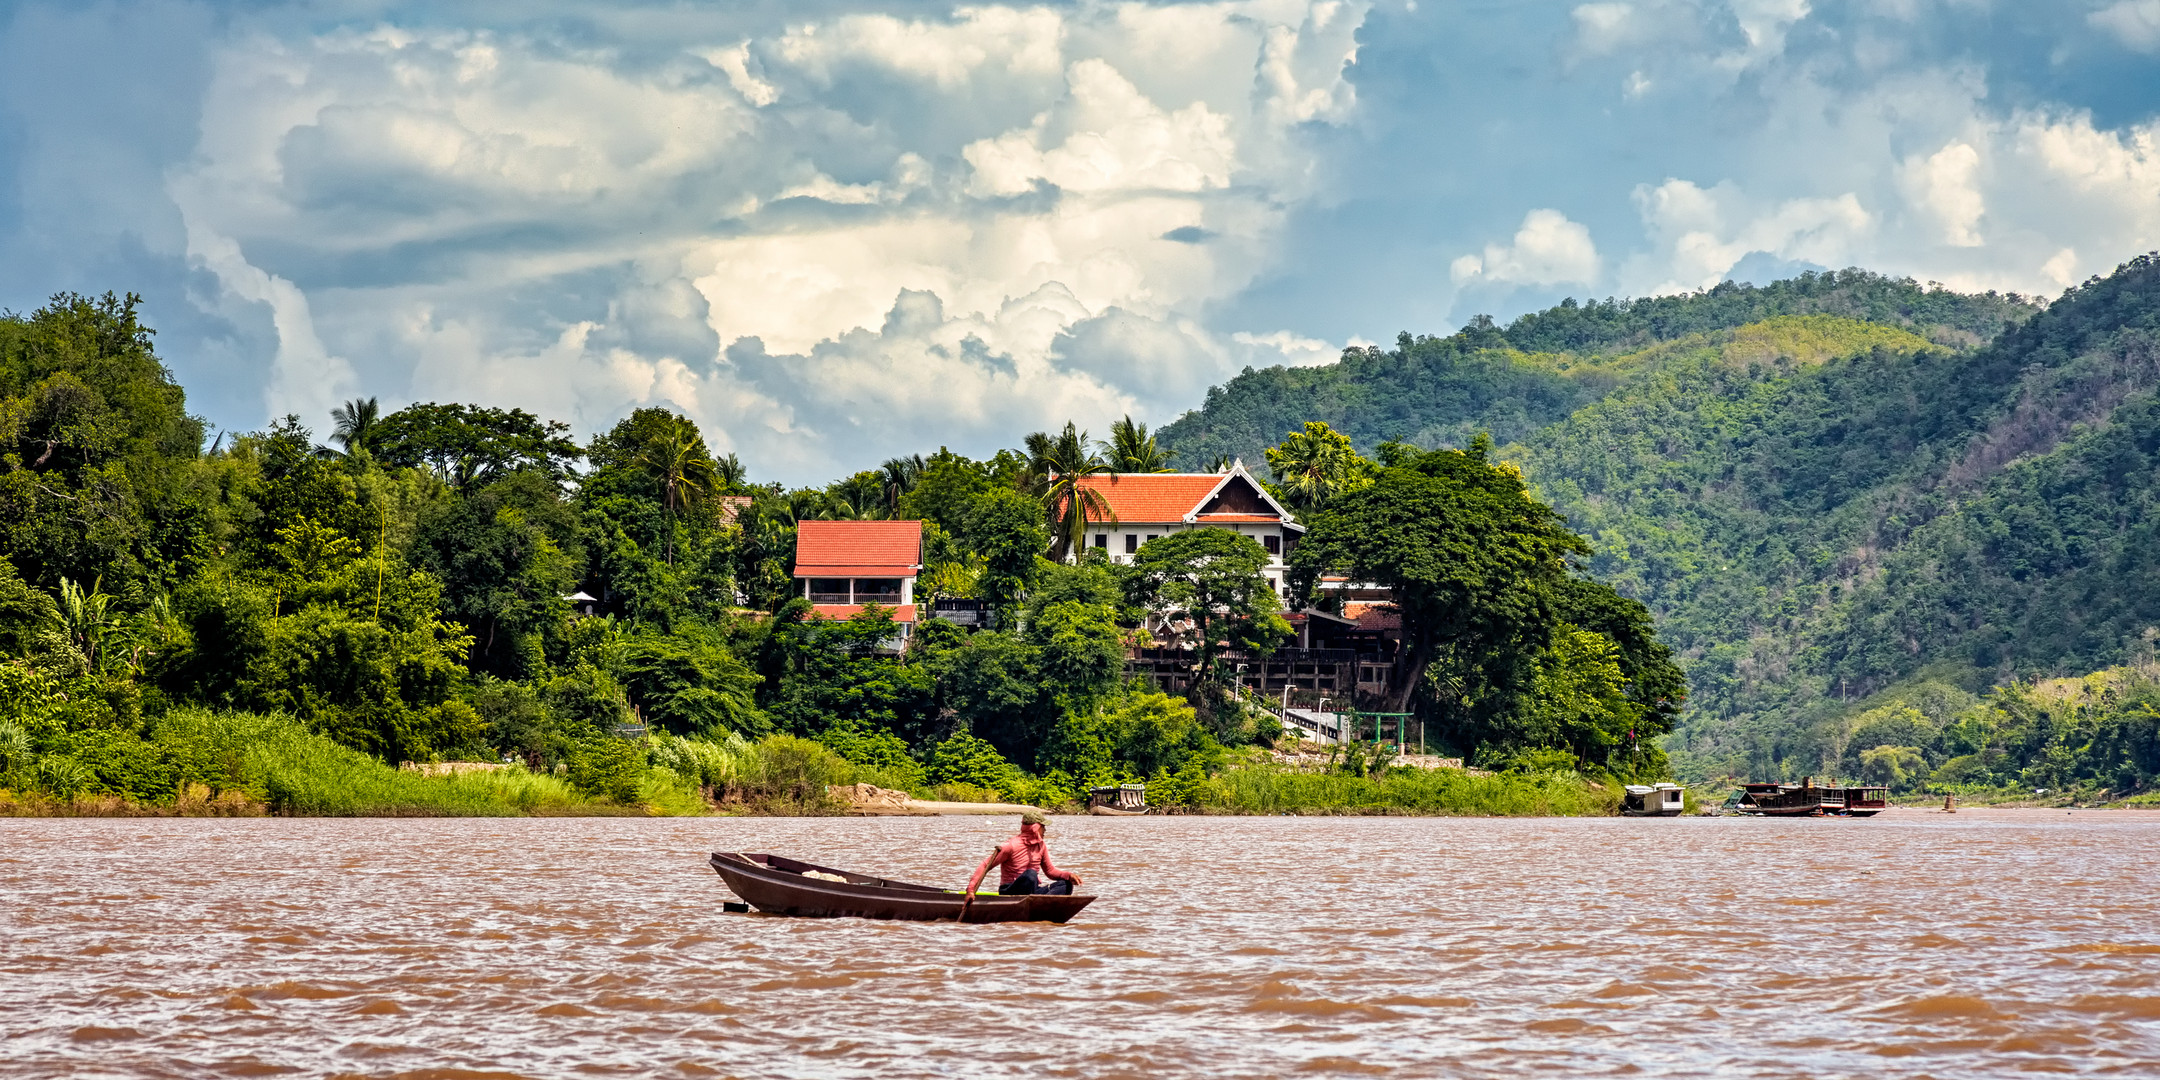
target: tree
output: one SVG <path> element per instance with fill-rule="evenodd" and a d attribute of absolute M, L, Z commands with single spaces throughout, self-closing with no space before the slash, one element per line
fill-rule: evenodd
<path fill-rule="evenodd" d="M 982 557 L 985 563 L 975 585 L 976 594 L 1002 616 L 1008 616 L 1036 574 L 1037 562 L 1047 541 L 1040 504 L 1028 496 L 1009 489 L 993 489 L 976 500 L 967 517 L 962 535 L 968 546 Z"/>
<path fill-rule="evenodd" d="M 1303 431 L 1290 433 L 1281 445 L 1266 451 L 1267 460 L 1279 492 L 1291 507 L 1300 510 L 1310 510 L 1324 505 L 1336 495 L 1369 484 L 1372 464 L 1356 452 L 1348 438 L 1323 422 L 1314 421 L 1305 423 Z"/>
<path fill-rule="evenodd" d="M 1218 658 L 1226 649 L 1262 654 L 1270 652 L 1291 634 L 1273 587 L 1262 572 L 1271 559 L 1258 542 L 1224 528 L 1206 527 L 1167 534 L 1142 545 L 1124 573 L 1128 598 L 1134 605 L 1158 612 L 1163 631 L 1194 653 L 1196 682 L 1218 688 L 1226 682 L 1218 668 Z"/>
<path fill-rule="evenodd" d="M 878 520 L 886 517 L 886 478 L 881 471 L 865 470 L 835 482 L 827 487 L 825 505 L 819 517 L 829 520 Z"/>
<path fill-rule="evenodd" d="M 1106 471 L 1112 473 L 1169 473 L 1167 455 L 1158 447 L 1156 438 L 1149 433 L 1146 424 L 1137 424 L 1128 415 L 1111 425 L 1112 439 L 1100 447 L 1106 460 Z"/>
<path fill-rule="evenodd" d="M 552 482 L 538 472 L 513 475 L 458 499 L 430 508 L 419 524 L 412 549 L 413 561 L 444 583 L 446 610 L 466 626 L 476 642 L 472 663 L 478 669 L 512 677 L 536 675 L 544 663 L 543 641 L 553 625 L 568 615 L 569 605 L 563 598 L 577 582 L 577 568 L 584 563 L 575 517 Z"/>
<path fill-rule="evenodd" d="M 903 499 L 914 489 L 925 468 L 925 461 L 920 454 L 888 459 L 878 470 L 882 486 L 882 516 L 888 519 L 897 519 L 902 516 L 900 512 Z"/>
<path fill-rule="evenodd" d="M 1631 776 L 1641 771 L 1663 772 L 1663 756 L 1648 740 L 1641 723 L 1645 710 L 1626 694 L 1627 680 L 1620 667 L 1618 647 L 1602 635 L 1570 626 L 1561 626 L 1551 646 L 1537 659 L 1531 687 L 1517 710 L 1503 718 L 1504 727 L 1479 740 L 1488 753 L 1495 747 L 1521 749 L 1546 747 L 1567 749 L 1579 767 L 1615 768 Z"/>
<path fill-rule="evenodd" d="M 1336 496 L 1290 556 L 1297 589 L 1307 590 L 1322 573 L 1339 573 L 1387 587 L 1402 618 L 1405 649 L 1386 697 L 1386 711 L 1404 711 L 1431 674 L 1438 677 L 1437 692 L 1457 710 L 1454 719 L 1469 726 L 1512 707 L 1535 675 L 1535 660 L 1548 646 L 1559 623 L 1558 592 L 1571 573 L 1568 559 L 1589 554 L 1589 544 L 1566 529 L 1558 515 L 1532 497 L 1516 469 L 1488 461 L 1489 441 L 1481 438 L 1464 450 L 1423 451 L 1396 443 L 1383 448 L 1384 467 L 1372 485 Z"/>
<path fill-rule="evenodd" d="M 333 440 L 339 443 L 347 456 L 354 456 L 360 452 L 372 452 L 381 421 L 378 399 L 371 397 L 367 399 L 354 399 L 332 409 Z"/>
<path fill-rule="evenodd" d="M 976 499 L 999 484 L 990 465 L 972 460 L 942 447 L 925 461 L 906 494 L 899 501 L 895 514 L 900 518 L 924 520 L 952 534 L 959 535 Z"/>
<path fill-rule="evenodd" d="M 521 409 L 507 410 L 470 405 L 422 403 L 394 412 L 374 426 L 378 459 L 390 466 L 427 468 L 452 487 L 461 488 L 489 483 L 517 469 L 535 469 L 559 482 L 573 475 L 573 463 L 585 455 L 568 437 L 569 426 L 556 421 L 544 421 Z"/>
<path fill-rule="evenodd" d="M 686 418 L 669 414 L 667 421 L 646 432 L 632 459 L 634 467 L 645 473 L 659 489 L 672 524 L 686 508 L 701 505 L 715 494 L 718 484 L 715 466 L 695 425 Z M 675 530 L 670 527 L 664 548 L 666 562 L 673 565 Z"/>
<path fill-rule="evenodd" d="M 630 699 L 645 720 L 675 734 L 762 734 L 770 726 L 754 704 L 754 690 L 761 679 L 728 650 L 717 632 L 704 624 L 692 622 L 679 625 L 671 635 L 645 629 L 630 635 L 621 652 L 622 681 Z"/>
<path fill-rule="evenodd" d="M 1084 546 L 1089 520 L 1115 522 L 1116 518 L 1102 494 L 1081 484 L 1085 478 L 1110 471 L 1106 461 L 1088 450 L 1088 435 L 1069 422 L 1057 437 L 1038 431 L 1027 436 L 1031 490 L 1040 497 L 1052 524 L 1050 557 L 1057 562 Z"/>

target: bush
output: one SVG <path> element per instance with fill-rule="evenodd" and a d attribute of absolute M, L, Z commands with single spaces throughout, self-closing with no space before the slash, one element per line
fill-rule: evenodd
<path fill-rule="evenodd" d="M 937 745 L 928 764 L 927 779 L 933 785 L 962 784 L 1002 791 L 1017 778 L 1018 770 L 1005 759 L 988 743 L 965 732 L 958 732 Z"/>
<path fill-rule="evenodd" d="M 1378 779 L 1335 773 L 1297 772 L 1270 766 L 1231 767 L 1211 778 L 1192 770 L 1150 781 L 1149 801 L 1243 814 L 1378 814 L 1401 813 L 1459 816 L 1604 816 L 1618 813 L 1619 793 L 1613 788 L 1590 785 L 1571 774 L 1473 774 L 1465 770 L 1397 767 Z"/>
<path fill-rule="evenodd" d="M 566 759 L 566 774 L 571 785 L 584 794 L 628 805 L 637 803 L 647 764 L 645 750 L 635 742 L 602 735 L 580 741 Z"/>

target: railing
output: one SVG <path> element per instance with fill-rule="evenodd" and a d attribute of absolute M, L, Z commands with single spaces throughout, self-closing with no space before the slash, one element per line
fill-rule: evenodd
<path fill-rule="evenodd" d="M 813 604 L 828 605 L 846 605 L 854 602 L 849 592 L 811 592 L 808 597 Z"/>
<path fill-rule="evenodd" d="M 1227 664 L 1317 663 L 1337 664 L 1358 662 L 1361 654 L 1354 650 L 1284 648 L 1265 655 L 1227 652 L 1218 655 L 1218 663 Z M 1177 661 L 1188 663 L 1197 661 L 1197 654 L 1183 649 L 1137 649 L 1130 652 L 1131 659 L 1144 660 Z"/>

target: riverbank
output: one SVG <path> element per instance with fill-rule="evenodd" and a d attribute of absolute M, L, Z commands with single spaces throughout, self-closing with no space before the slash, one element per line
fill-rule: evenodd
<path fill-rule="evenodd" d="M 222 817 L 838 816 L 865 811 L 857 786 L 900 800 L 879 812 L 899 814 L 1011 813 L 1030 805 L 1065 813 L 1083 812 L 1086 787 L 1133 777 L 1037 777 L 1002 763 L 973 782 L 929 782 L 924 769 L 909 760 L 855 763 L 821 742 L 791 737 L 700 739 L 657 735 L 641 740 L 610 740 L 544 772 L 493 761 L 395 767 L 280 716 L 175 709 L 134 731 L 92 730 L 49 739 L 45 753 L 30 752 L 31 739 L 0 731 L 0 817 Z M 1569 773 L 1493 773 L 1456 767 L 1395 767 L 1368 774 L 1348 773 L 1324 763 L 1288 761 L 1257 751 L 1146 778 L 1149 804 L 1167 813 L 1234 815 L 1598 816 L 1618 813 L 1619 790 Z"/>

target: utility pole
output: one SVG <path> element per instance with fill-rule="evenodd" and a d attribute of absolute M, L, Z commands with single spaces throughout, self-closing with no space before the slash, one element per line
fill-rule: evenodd
<path fill-rule="evenodd" d="M 375 609 L 375 621 L 380 625 L 380 612 L 384 580 L 384 571 L 386 528 L 386 508 L 378 498 L 379 523 L 378 546 L 378 586 Z"/>

